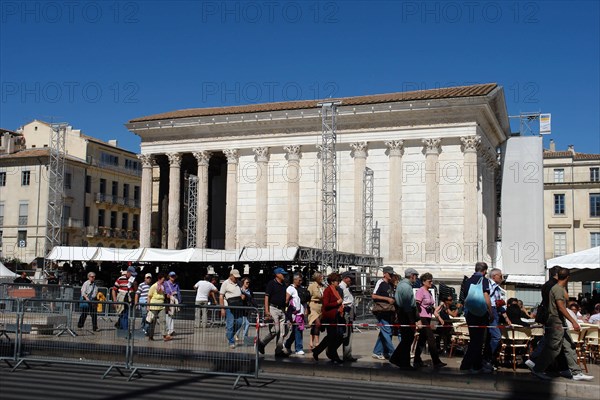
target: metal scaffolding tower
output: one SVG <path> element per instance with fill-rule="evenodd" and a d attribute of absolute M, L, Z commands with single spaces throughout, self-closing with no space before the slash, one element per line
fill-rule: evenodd
<path fill-rule="evenodd" d="M 363 254 L 372 254 L 373 248 L 373 238 L 372 234 L 373 230 L 373 202 L 374 180 L 374 173 L 372 169 L 366 167 L 364 171 L 363 178 L 363 228 L 362 232 L 363 242 Z"/>
<path fill-rule="evenodd" d="M 52 123 L 51 130 L 49 148 L 48 181 L 48 198 L 46 240 L 45 247 L 45 257 L 52 249 L 52 248 L 61 244 L 61 236 L 63 205 L 64 187 L 65 155 L 65 140 L 67 123 Z M 44 259 L 44 270 L 50 269 L 51 264 L 50 260 Z"/>
<path fill-rule="evenodd" d="M 325 102 L 319 104 L 322 108 L 322 134 L 321 153 L 322 175 L 322 252 L 321 267 L 323 272 L 327 272 L 329 266 L 333 272 L 338 270 L 336 253 L 337 249 L 337 205 L 336 194 L 337 176 L 336 153 L 336 110 L 340 102 Z"/>
<path fill-rule="evenodd" d="M 372 250 L 371 254 L 375 257 L 380 257 L 380 235 L 381 231 L 378 227 L 378 222 L 376 222 L 375 226 L 372 230 Z"/>
<path fill-rule="evenodd" d="M 187 175 L 186 173 L 185 182 L 187 187 L 184 193 L 184 205 L 187 209 L 187 248 L 192 248 L 196 247 L 197 241 L 197 215 L 198 183 L 198 177 L 194 175 Z"/>

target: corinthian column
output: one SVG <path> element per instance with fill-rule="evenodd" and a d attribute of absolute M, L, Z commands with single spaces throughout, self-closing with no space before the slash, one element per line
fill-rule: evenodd
<path fill-rule="evenodd" d="M 397 140 L 393 141 L 386 141 L 385 144 L 388 148 L 389 160 L 389 218 L 390 222 L 389 233 L 389 248 L 388 263 L 393 264 L 398 264 L 402 262 L 403 254 L 402 221 L 402 158 L 404 146 L 403 140 Z"/>
<path fill-rule="evenodd" d="M 198 165 L 198 182 L 197 205 L 196 239 L 196 248 L 206 248 L 208 220 L 208 170 L 211 153 L 207 151 L 199 151 L 193 153 Z"/>
<path fill-rule="evenodd" d="M 298 246 L 299 240 L 299 185 L 301 174 L 299 164 L 301 146 L 297 145 L 283 146 L 283 149 L 287 152 L 286 156 L 288 163 L 286 170 L 285 177 L 288 183 L 288 190 L 287 197 L 288 201 L 287 206 L 287 246 Z"/>
<path fill-rule="evenodd" d="M 477 163 L 477 149 L 482 139 L 478 136 L 467 136 L 460 138 L 462 143 L 462 148 L 464 156 L 464 172 L 463 197 L 464 203 L 463 210 L 464 214 L 463 231 L 463 264 L 470 264 L 477 261 L 477 237 L 478 223 L 477 216 L 478 212 L 477 195 L 478 172 Z"/>
<path fill-rule="evenodd" d="M 438 161 L 441 148 L 441 139 L 436 138 L 421 140 L 425 147 L 425 157 L 426 155 L 425 168 L 426 202 L 426 223 L 425 230 L 426 234 L 425 249 L 425 253 L 423 259 L 425 263 L 430 262 L 439 263 L 439 168 Z"/>
<path fill-rule="evenodd" d="M 256 242 L 258 247 L 267 247 L 267 226 L 268 204 L 268 147 L 257 147 L 252 149 L 255 154 L 255 158 L 257 165 L 256 200 L 256 209 L 255 213 L 256 219 Z"/>
<path fill-rule="evenodd" d="M 367 142 L 358 142 L 349 144 L 352 149 L 351 155 L 354 159 L 354 247 L 354 252 L 357 253 L 362 254 L 365 241 L 363 226 L 363 205 L 364 201 L 363 180 L 366 165 L 367 149 Z"/>
<path fill-rule="evenodd" d="M 237 240 L 237 188 L 238 180 L 237 176 L 238 158 L 237 149 L 225 149 L 223 152 L 227 158 L 227 177 L 226 200 L 226 219 L 225 242 L 225 250 L 232 250 L 236 248 Z"/>
<path fill-rule="evenodd" d="M 180 194 L 181 186 L 180 177 L 181 157 L 181 153 L 168 153 L 167 156 L 169 160 L 169 189 L 168 212 L 168 234 L 167 249 L 177 249 L 179 245 L 180 235 L 179 223 L 180 221 Z"/>
<path fill-rule="evenodd" d="M 142 164 L 141 200 L 139 235 L 140 247 L 151 247 L 151 215 L 152 211 L 151 207 L 152 203 L 152 188 L 153 184 L 152 180 L 153 170 L 153 155 L 139 154 L 138 157 Z"/>

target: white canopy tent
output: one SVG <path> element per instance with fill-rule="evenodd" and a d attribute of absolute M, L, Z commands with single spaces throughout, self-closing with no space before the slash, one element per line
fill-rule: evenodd
<path fill-rule="evenodd" d="M 547 261 L 546 268 L 551 268 L 557 265 L 571 270 L 571 281 L 600 281 L 600 246 L 588 249 L 550 259 Z"/>
<path fill-rule="evenodd" d="M 1 262 L 0 263 L 0 278 L 14 278 L 18 276 L 19 275 L 15 273 L 10 270 Z"/>

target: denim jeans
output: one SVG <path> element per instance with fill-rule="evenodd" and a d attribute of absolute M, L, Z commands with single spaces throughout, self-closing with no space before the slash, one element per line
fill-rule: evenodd
<path fill-rule="evenodd" d="M 242 326 L 243 320 L 241 316 L 236 318 L 230 309 L 226 309 L 226 337 L 230 345 L 235 344 L 234 335 L 237 330 Z"/>
<path fill-rule="evenodd" d="M 303 331 L 298 329 L 298 327 L 295 323 L 293 326 L 292 324 L 292 329 L 290 334 L 288 338 L 285 342 L 285 348 L 290 349 L 293 342 L 295 342 L 295 352 L 303 351 Z"/>
<path fill-rule="evenodd" d="M 379 334 L 372 353 L 379 355 L 391 355 L 395 349 L 392 342 L 392 328 L 389 321 L 390 316 L 383 313 L 377 316 L 377 320 L 379 325 Z"/>
<path fill-rule="evenodd" d="M 497 328 L 488 328 L 488 332 L 490 336 L 489 343 L 490 341 L 490 346 L 491 358 L 493 359 L 497 349 L 500 344 L 501 340 L 501 333 L 500 329 L 496 327 Z M 493 320 L 488 324 L 491 326 L 499 326 L 499 315 L 497 310 L 494 306 L 492 309 L 493 313 Z"/>

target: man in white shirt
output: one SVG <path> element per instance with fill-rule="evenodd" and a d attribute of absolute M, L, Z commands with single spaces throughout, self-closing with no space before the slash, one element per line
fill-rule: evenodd
<path fill-rule="evenodd" d="M 287 287 L 286 292 L 289 296 L 290 300 L 289 301 L 291 306 L 293 306 L 294 310 L 291 314 L 291 321 L 292 330 L 287 340 L 285 341 L 284 346 L 289 354 L 291 354 L 291 346 L 294 341 L 295 343 L 295 355 L 304 355 L 303 346 L 303 341 L 302 337 L 304 329 L 304 307 L 301 302 L 297 289 L 301 285 L 303 277 L 300 273 L 295 273 L 293 276 L 293 284 Z"/>
<path fill-rule="evenodd" d="M 207 311 L 208 311 L 206 307 L 209 303 L 209 297 L 211 297 L 213 301 L 213 304 L 217 304 L 216 296 L 219 292 L 215 285 L 211 283 L 212 275 L 206 275 L 204 280 L 199 281 L 192 287 L 197 290 L 195 304 L 202 307 L 196 308 L 195 313 L 196 314 L 195 321 L 195 327 L 199 329 L 200 325 L 200 320 L 202 320 L 202 324 L 201 327 L 204 329 L 207 325 Z"/>
<path fill-rule="evenodd" d="M 352 356 L 352 350 L 351 337 L 353 330 L 353 323 L 355 319 L 355 310 L 354 297 L 349 289 L 354 279 L 354 272 L 350 271 L 346 271 L 341 275 L 342 279 L 338 288 L 342 289 L 343 295 L 344 317 L 346 326 L 343 336 L 343 361 L 348 362 L 354 362 L 358 359 Z"/>
<path fill-rule="evenodd" d="M 242 277 L 237 269 L 231 269 L 229 278 L 222 283 L 220 290 L 220 304 L 223 308 L 221 310 L 221 316 L 226 318 L 226 337 L 229 343 L 230 349 L 235 349 L 234 333 L 242 326 L 243 319 L 239 309 L 224 308 L 226 300 L 229 307 L 233 307 L 242 306 L 245 297 L 237 283 L 237 279 Z"/>

